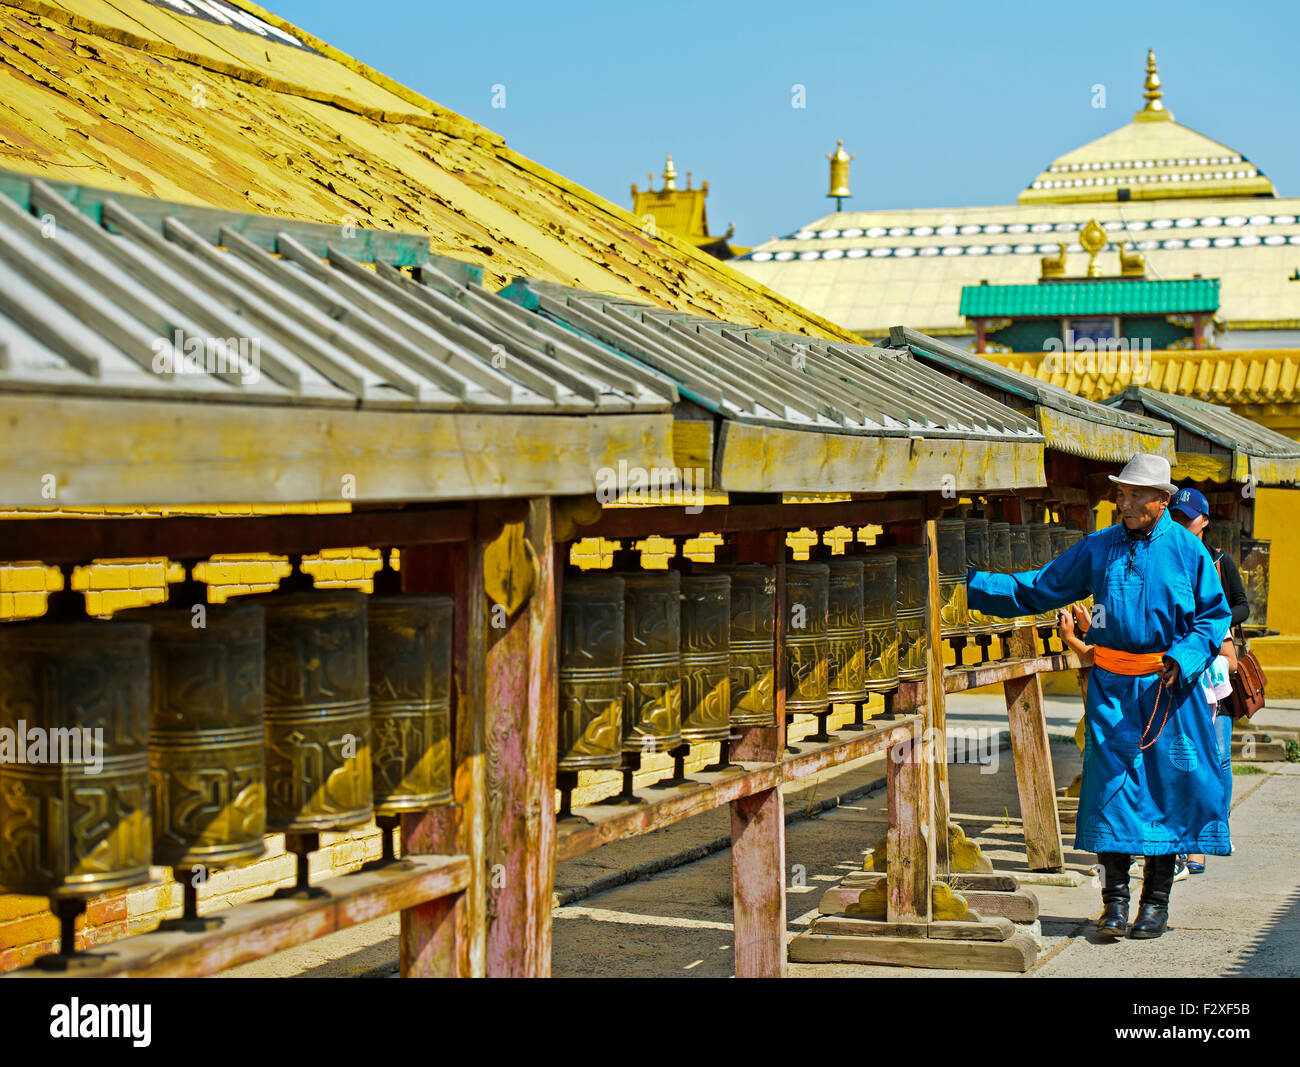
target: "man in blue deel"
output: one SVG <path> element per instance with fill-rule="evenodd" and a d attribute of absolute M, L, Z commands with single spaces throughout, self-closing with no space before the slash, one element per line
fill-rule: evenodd
<path fill-rule="evenodd" d="M 1176 853 L 1228 854 L 1231 846 L 1214 727 L 1199 679 L 1228 633 L 1230 612 L 1210 558 L 1201 541 L 1165 513 L 1174 491 L 1167 459 L 1140 453 L 1116 477 L 1116 505 L 1123 521 L 1084 538 L 1040 570 L 1013 574 L 968 571 L 969 605 L 978 611 L 1006 618 L 1041 613 L 1093 596 L 1095 617 L 1088 633 L 1095 657 L 1085 700 L 1086 736 L 1075 848 L 1096 853 L 1104 872 L 1099 937 L 1122 938 L 1128 926 L 1130 853 L 1147 856 L 1139 911 L 1129 937 L 1156 938 L 1166 930 Z"/>

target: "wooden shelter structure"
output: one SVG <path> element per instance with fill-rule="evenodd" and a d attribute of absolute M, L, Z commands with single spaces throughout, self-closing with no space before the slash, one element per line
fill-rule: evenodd
<path fill-rule="evenodd" d="M 114 943 L 113 956 L 82 958 L 80 974 L 205 975 L 389 911 L 401 911 L 403 975 L 537 975 L 549 973 L 554 863 L 728 804 L 731 811 L 737 976 L 783 975 L 786 963 L 783 784 L 878 751 L 890 751 L 888 863 L 834 892 L 877 901 L 874 917 L 838 916 L 790 950 L 800 956 L 1026 968 L 1034 947 L 1004 919 L 972 924 L 950 880 L 971 855 L 949 823 L 943 694 L 999 680 L 1006 685 L 1028 834 L 1049 868 L 1059 857 L 1053 793 L 1037 673 L 1069 665 L 1069 657 L 1038 654 L 1030 629 L 996 663 L 944 670 L 937 520 L 964 495 L 1015 502 L 1046 489 L 1043 417 L 1010 407 L 918 358 L 913 343 L 882 349 L 761 329 L 520 278 L 498 295 L 481 288 L 477 269 L 429 254 L 420 236 L 330 227 L 143 200 L 8 175 L 0 185 L 0 412 L 12 430 L 0 447 L 0 558 L 72 567 L 95 561 L 163 555 L 190 568 L 217 553 L 260 552 L 295 557 L 337 546 L 399 550 L 402 594 L 438 593 L 453 600 L 448 759 L 452 801 L 399 816 L 403 861 L 331 879 L 298 898 L 258 901 L 225 910 L 221 928 L 144 933 Z M 680 543 L 707 532 L 720 536 L 732 561 L 772 568 L 773 717 L 727 736 L 719 766 L 642 796 L 556 818 L 559 623 L 570 544 L 585 534 L 630 544 L 655 535 Z M 926 597 L 922 673 L 887 692 L 885 718 L 786 751 L 789 530 L 881 527 L 880 544 L 923 549 Z M 679 484 L 688 470 L 703 469 L 710 497 L 698 507 L 654 504 L 602 508 L 596 492 L 612 471 L 657 471 Z M 346 512 L 236 516 L 141 517 L 117 510 L 142 505 L 217 505 L 235 500 L 285 506 L 346 501 Z M 1032 906 L 1009 878 L 985 871 L 964 875 L 1013 911 Z M 1112 435 L 1149 422 L 1093 404 L 1073 416 Z M 86 515 L 48 514 L 51 503 Z"/>

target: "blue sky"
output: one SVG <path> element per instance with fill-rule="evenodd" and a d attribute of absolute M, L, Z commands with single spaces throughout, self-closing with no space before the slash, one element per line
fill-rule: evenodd
<path fill-rule="evenodd" d="M 1234 148 L 1262 168 L 1283 195 L 1300 195 L 1300 111 L 1294 78 L 1300 51 L 1300 5 L 1291 0 L 1227 4 L 1185 0 L 1164 6 L 1091 0 L 1076 4 L 794 2 L 516 3 L 439 4 L 391 0 L 262 0 L 274 12 L 425 95 L 503 135 L 513 148 L 629 208 L 630 185 L 662 170 L 665 152 L 672 151 L 678 171 L 710 181 L 709 218 L 714 233 L 736 222 L 735 243 L 752 244 L 792 231 L 829 211 L 826 156 L 840 137 L 854 154 L 851 208 L 941 207 L 1009 203 L 1054 157 L 1127 123 L 1140 106 L 1146 48 L 1155 48 L 1168 104 L 1178 121 Z M 1105 109 L 1093 108 L 1095 84 L 1106 87 Z M 805 108 L 792 107 L 795 85 L 804 86 Z"/>

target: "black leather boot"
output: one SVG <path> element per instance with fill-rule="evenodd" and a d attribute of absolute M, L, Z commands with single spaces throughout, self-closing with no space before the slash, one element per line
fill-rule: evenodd
<path fill-rule="evenodd" d="M 1140 898 L 1138 915 L 1129 932 L 1130 938 L 1137 939 L 1157 938 L 1166 931 L 1168 920 L 1168 906 L 1175 870 L 1175 855 L 1149 856 L 1145 861 L 1142 893 Z"/>
<path fill-rule="evenodd" d="M 1130 895 L 1129 880 L 1130 855 L 1118 853 L 1099 853 L 1098 857 L 1104 879 L 1102 889 L 1103 914 L 1097 921 L 1096 932 L 1100 939 L 1111 940 L 1124 937 L 1128 927 Z"/>

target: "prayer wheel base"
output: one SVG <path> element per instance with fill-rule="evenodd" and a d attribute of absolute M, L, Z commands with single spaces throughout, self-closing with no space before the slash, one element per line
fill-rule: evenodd
<path fill-rule="evenodd" d="M 51 909 L 60 921 L 61 933 L 59 952 L 42 956 L 33 961 L 33 966 L 41 970 L 52 972 L 69 973 L 101 967 L 105 959 L 115 954 L 110 952 L 93 953 L 75 950 L 75 925 L 77 917 L 83 914 L 88 903 L 86 899 L 77 897 L 50 897 Z"/>
<path fill-rule="evenodd" d="M 840 731 L 849 732 L 863 732 L 866 728 L 864 714 L 865 702 L 865 698 L 862 700 L 853 702 L 854 710 L 854 718 L 852 722 L 845 724 L 838 728 Z"/>
<path fill-rule="evenodd" d="M 827 723 L 833 712 L 833 706 L 825 710 L 815 713 L 818 721 L 818 729 L 814 734 L 806 736 L 805 740 L 816 743 L 825 743 L 834 739 L 834 735 L 828 732 Z"/>
<path fill-rule="evenodd" d="M 397 871 L 413 869 L 416 865 L 409 860 L 399 859 L 396 855 L 394 837 L 395 832 L 400 834 L 401 815 L 384 813 L 376 815 L 375 822 L 380 831 L 381 845 L 381 855 L 379 859 L 367 862 L 359 870 L 367 872 L 382 869 L 389 869 Z"/>
<path fill-rule="evenodd" d="M 163 919 L 157 928 L 158 932 L 202 933 L 221 928 L 224 924 L 224 919 L 220 917 L 201 917 L 198 912 L 198 891 L 192 879 L 186 877 L 193 868 L 173 866 L 173 877 L 182 886 L 184 897 L 182 917 Z"/>
<path fill-rule="evenodd" d="M 309 882 L 309 855 L 319 849 L 319 833 L 288 832 L 285 838 L 286 852 L 292 852 L 297 858 L 296 882 L 294 886 L 281 888 L 271 895 L 274 900 L 302 900 L 317 899 L 328 896 L 328 891 L 322 888 L 311 886 Z"/>

